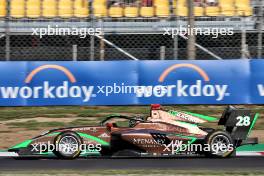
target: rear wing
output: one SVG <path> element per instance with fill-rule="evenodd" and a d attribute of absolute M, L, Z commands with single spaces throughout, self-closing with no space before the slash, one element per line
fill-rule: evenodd
<path fill-rule="evenodd" d="M 236 108 L 232 106 L 228 106 L 223 113 L 221 119 L 219 120 L 218 125 L 223 125 L 226 127 L 226 131 L 229 132 L 234 140 L 246 140 L 254 126 L 256 122 L 259 115 L 258 113 L 252 113 L 251 110 L 247 109 L 244 109 Z"/>

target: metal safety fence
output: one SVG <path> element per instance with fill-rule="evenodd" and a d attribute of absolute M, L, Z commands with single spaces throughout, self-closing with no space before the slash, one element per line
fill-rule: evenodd
<path fill-rule="evenodd" d="M 135 1 L 106 1 L 106 11 L 95 11 L 101 6 L 95 3 L 103 2 L 103 0 L 49 0 L 55 3 L 52 11 L 45 8 L 53 6 L 47 6 L 47 0 L 0 0 L 0 61 L 51 61 L 56 60 L 60 61 L 65 60 L 83 61 L 104 60 L 161 60 L 188 59 L 187 40 L 188 35 L 183 34 L 181 28 L 187 29 L 188 16 L 178 13 L 177 9 L 184 0 L 164 0 L 169 9 L 162 5 L 155 4 L 162 1 Z M 208 15 L 206 9 L 210 7 L 205 0 L 195 1 L 196 7 L 195 16 L 195 26 L 200 30 L 196 36 L 196 59 L 204 60 L 213 59 L 245 59 L 262 58 L 264 53 L 263 46 L 264 41 L 263 36 L 264 29 L 263 0 L 255 0 L 251 1 L 252 13 L 246 9 L 247 15 L 239 11 L 239 7 L 235 5 L 232 12 L 221 11 L 216 15 Z M 153 16 L 144 16 L 140 13 L 143 7 L 153 8 Z M 47 30 L 66 29 L 66 33 L 49 35 Z M 232 29 L 232 35 L 223 35 L 219 33 L 223 30 Z M 39 31 L 46 29 L 44 36 L 34 34 L 35 29 Z M 169 34 L 167 30 L 174 30 L 176 29 L 182 32 L 175 35 L 175 31 Z M 221 1 L 216 1 L 215 7 L 221 6 Z M 90 34 L 99 29 L 99 35 Z M 218 28 L 217 37 L 212 31 Z M 32 7 L 38 8 L 38 11 L 32 11 Z M 135 16 L 127 16 L 128 14 L 136 13 Z M 53 13 L 54 16 L 47 16 L 53 14 L 45 14 L 46 12 Z M 105 13 L 102 17 L 99 13 Z M 204 31 L 209 30 L 209 34 Z M 81 34 L 85 31 L 85 36 Z M 198 8 L 203 11 L 197 11 Z M 133 11 L 136 7 L 137 11 Z"/>
<path fill-rule="evenodd" d="M 111 45 L 106 44 L 104 41 L 93 36 L 89 36 L 85 38 L 81 39 L 77 36 L 46 36 L 40 39 L 40 37 L 28 35 L 11 35 L 9 38 L 10 42 L 7 48 L 6 43 L 6 38 L 2 37 L 0 40 L 0 60 L 2 61 L 7 60 L 7 52 L 11 61 L 51 61 L 56 60 L 60 61 L 67 60 L 85 61 L 94 60 L 128 60 L 132 59 Z M 173 38 L 170 36 L 165 36 L 162 34 L 108 34 L 103 37 L 121 48 L 125 51 L 140 60 L 160 60 L 187 59 L 187 41 L 181 37 Z M 246 32 L 246 44 L 243 48 L 243 41 L 241 33 L 235 33 L 231 36 L 220 36 L 217 38 L 212 38 L 212 36 L 197 36 L 196 42 L 219 57 L 226 59 L 239 59 L 246 55 L 246 58 L 258 58 L 258 50 L 261 50 L 263 56 L 264 52 L 263 47 L 259 48 L 257 44 L 258 38 L 258 33 L 255 31 Z M 215 59 L 207 52 L 198 48 L 196 51 L 197 59 Z M 264 36 L 262 36 L 262 41 L 264 41 Z"/>

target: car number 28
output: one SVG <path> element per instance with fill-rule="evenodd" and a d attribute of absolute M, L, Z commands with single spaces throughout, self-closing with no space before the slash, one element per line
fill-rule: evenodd
<path fill-rule="evenodd" d="M 250 118 L 251 117 L 247 116 L 242 117 L 244 116 L 239 116 L 236 118 L 238 121 L 236 124 L 236 126 L 249 126 L 251 122 L 250 123 Z"/>

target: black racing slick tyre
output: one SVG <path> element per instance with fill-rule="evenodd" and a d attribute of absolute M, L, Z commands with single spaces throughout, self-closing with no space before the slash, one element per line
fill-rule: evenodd
<path fill-rule="evenodd" d="M 62 132 L 55 138 L 54 143 L 56 147 L 56 148 L 53 152 L 58 158 L 63 159 L 73 159 L 78 158 L 81 152 L 81 145 L 83 142 L 81 138 L 77 133 L 73 132 Z"/>
<path fill-rule="evenodd" d="M 206 150 L 205 151 L 205 155 L 208 157 L 221 158 L 225 158 L 230 157 L 235 150 L 235 145 L 234 147 L 233 141 L 229 133 L 226 132 L 221 130 L 217 130 L 210 133 L 206 136 L 204 149 L 208 149 Z"/>

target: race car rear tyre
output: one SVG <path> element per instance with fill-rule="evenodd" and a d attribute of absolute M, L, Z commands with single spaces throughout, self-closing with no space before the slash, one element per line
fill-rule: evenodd
<path fill-rule="evenodd" d="M 208 134 L 205 140 L 205 146 L 203 146 L 210 150 L 206 150 L 204 154 L 208 157 L 214 157 L 225 158 L 231 156 L 235 149 L 234 146 L 233 141 L 229 133 L 226 132 L 221 130 L 217 130 Z"/>
<path fill-rule="evenodd" d="M 73 132 L 64 132 L 56 136 L 56 137 L 54 141 L 56 148 L 53 152 L 58 158 L 63 159 L 73 159 L 77 158 L 80 154 L 81 153 L 81 149 L 80 147 L 83 142 L 81 138 L 77 133 Z"/>

